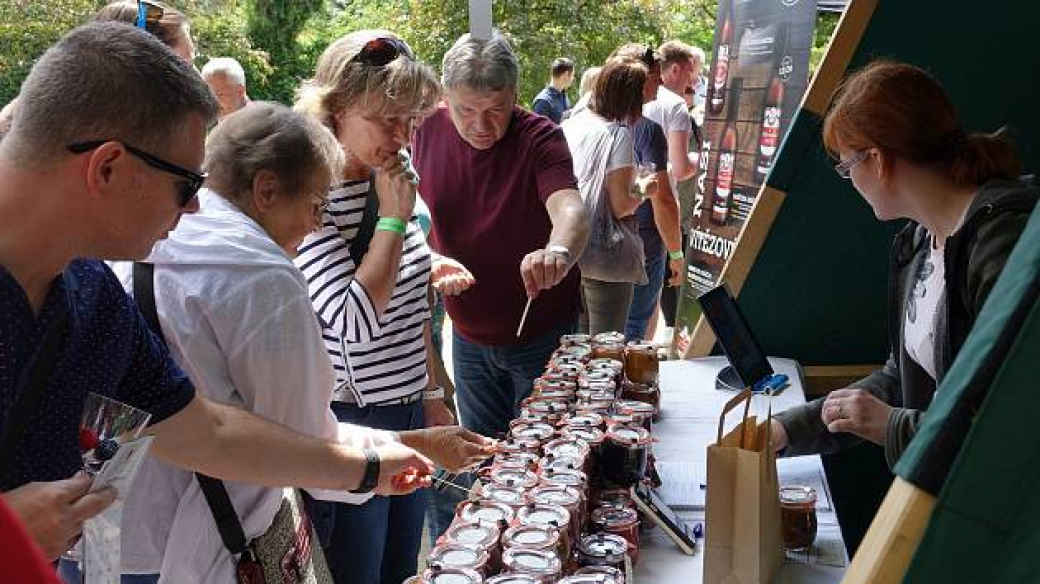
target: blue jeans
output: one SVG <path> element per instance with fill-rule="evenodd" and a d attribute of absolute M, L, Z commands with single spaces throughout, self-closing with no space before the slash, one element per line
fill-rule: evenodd
<path fill-rule="evenodd" d="M 654 254 L 645 258 L 645 265 L 648 281 L 646 285 L 635 285 L 625 330 L 625 334 L 628 340 L 642 340 L 646 332 L 650 319 L 656 317 L 656 309 L 663 285 L 665 273 L 667 269 L 666 256 L 662 254 Z"/>
<path fill-rule="evenodd" d="M 453 331 L 452 341 L 455 395 L 461 425 L 477 433 L 491 437 L 499 437 L 508 431 L 510 421 L 518 415 L 521 401 L 530 394 L 534 380 L 544 372 L 550 357 L 558 345 L 560 336 L 574 332 L 577 323 L 573 321 L 527 342 L 501 346 L 486 346 L 468 341 Z M 453 519 L 455 507 L 465 496 L 459 491 L 449 487 L 437 492 L 432 498 L 432 507 L 427 527 L 432 541 L 445 531 Z M 449 480 L 464 487 L 472 485 L 472 475 L 446 476 Z"/>
<path fill-rule="evenodd" d="M 78 562 L 65 559 L 60 559 L 58 570 L 58 575 L 62 582 L 66 584 L 81 584 L 82 580 L 82 576 L 80 572 Z M 132 574 L 123 574 L 120 578 L 120 584 L 157 584 L 159 578 L 159 574 L 144 574 L 140 575 Z"/>
<path fill-rule="evenodd" d="M 398 584 L 417 572 L 417 559 L 420 548 L 427 494 L 424 489 L 406 496 L 392 497 L 375 496 L 362 505 L 334 504 L 335 512 L 330 544 L 326 551 L 326 558 L 336 584 Z M 339 421 L 375 428 L 395 431 L 423 428 L 422 401 L 412 404 L 402 405 L 358 407 L 333 401 L 332 408 Z"/>

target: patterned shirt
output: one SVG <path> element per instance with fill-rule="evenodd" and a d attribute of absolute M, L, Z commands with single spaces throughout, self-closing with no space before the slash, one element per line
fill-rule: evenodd
<path fill-rule="evenodd" d="M 33 311 L 21 286 L 7 270 L 0 266 L 0 435 L 6 429 L 11 411 L 26 385 L 26 377 L 48 329 L 66 307 L 70 310 L 66 330 L 60 343 L 41 406 L 30 419 L 25 432 L 18 443 L 12 475 L 0 477 L 0 491 L 11 489 L 32 481 L 52 481 L 67 478 L 83 466 L 78 443 L 80 421 L 87 394 L 92 392 L 108 396 L 151 413 L 151 423 L 160 422 L 187 406 L 194 397 L 194 387 L 150 329 L 109 268 L 101 261 L 75 260 L 55 281 L 38 316 Z"/>
<path fill-rule="evenodd" d="M 335 399 L 366 405 L 385 403 L 404 398 L 413 398 L 426 387 L 428 381 L 423 329 L 431 314 L 427 294 L 431 265 L 431 255 L 418 219 L 413 217 L 407 226 L 396 284 L 389 303 L 380 319 L 368 293 L 354 276 L 357 268 L 349 252 L 350 244 L 356 236 L 364 213 L 369 180 L 347 182 L 332 190 L 322 228 L 304 240 L 295 263 L 307 279 L 312 301 L 322 327 L 322 335 L 337 376 Z"/>

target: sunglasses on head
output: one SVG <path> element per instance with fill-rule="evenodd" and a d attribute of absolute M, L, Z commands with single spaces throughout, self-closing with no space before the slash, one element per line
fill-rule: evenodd
<path fill-rule="evenodd" d="M 661 59 L 657 52 L 650 46 L 648 45 L 644 54 L 640 57 L 640 61 L 644 63 L 648 68 L 652 68 L 659 63 Z"/>
<path fill-rule="evenodd" d="M 150 33 L 154 33 L 164 15 L 164 10 L 161 6 L 145 0 L 138 0 L 138 11 L 137 18 L 135 22 L 136 27 L 144 29 Z"/>
<path fill-rule="evenodd" d="M 378 38 L 367 42 L 364 46 L 351 60 L 362 63 L 369 66 L 385 66 L 396 59 L 401 55 L 405 55 L 410 61 L 415 59 L 408 45 L 402 40 L 394 38 Z"/>
<path fill-rule="evenodd" d="M 178 203 L 181 208 L 185 207 L 194 199 L 209 173 L 198 173 L 160 158 L 147 152 L 122 142 L 115 141 L 122 145 L 127 151 L 153 168 L 169 173 L 181 178 L 183 182 L 178 183 Z M 98 140 L 71 144 L 66 147 L 68 151 L 74 154 L 82 154 L 99 147 L 112 140 Z"/>

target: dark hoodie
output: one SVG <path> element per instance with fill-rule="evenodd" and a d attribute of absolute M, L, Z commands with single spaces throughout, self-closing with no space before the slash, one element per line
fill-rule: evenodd
<path fill-rule="evenodd" d="M 1040 190 L 1015 181 L 991 180 L 980 187 L 968 210 L 963 225 L 947 239 L 944 252 L 946 288 L 936 320 L 936 364 L 938 380 L 933 380 L 906 352 L 903 341 L 904 308 L 920 263 L 928 256 L 929 235 L 921 225 L 911 222 L 897 235 L 892 245 L 889 278 L 888 329 L 892 351 L 884 367 L 850 386 L 866 390 L 894 407 L 887 421 L 885 452 L 889 467 L 894 466 L 916 432 L 937 388 L 963 344 L 1040 196 Z M 788 433 L 789 442 L 782 454 L 786 456 L 835 452 L 859 443 L 862 439 L 852 434 L 828 432 L 821 419 L 824 397 L 776 415 Z"/>

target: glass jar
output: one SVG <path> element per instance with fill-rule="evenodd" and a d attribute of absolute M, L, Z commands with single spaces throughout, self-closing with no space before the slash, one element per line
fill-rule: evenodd
<path fill-rule="evenodd" d="M 520 547 L 513 547 L 503 551 L 502 563 L 505 569 L 514 572 L 524 573 L 536 577 L 545 584 L 554 583 L 559 579 L 562 571 L 562 560 L 554 551 L 531 549 Z"/>
<path fill-rule="evenodd" d="M 624 382 L 621 397 L 625 400 L 629 400 L 647 404 L 651 408 L 650 412 L 656 422 L 659 418 L 660 412 L 661 394 L 659 386 L 655 383 L 649 384 L 642 384 L 631 382 Z"/>
<path fill-rule="evenodd" d="M 555 426 L 545 423 L 520 422 L 515 424 L 511 424 L 510 435 L 515 438 L 521 439 L 525 438 L 535 440 L 542 444 L 552 439 L 555 434 Z"/>
<path fill-rule="evenodd" d="M 489 480 L 492 484 L 524 490 L 531 488 L 538 484 L 538 477 L 535 473 L 524 468 L 516 467 L 500 467 L 492 469 L 489 475 Z"/>
<path fill-rule="evenodd" d="M 529 494 L 530 502 L 540 504 L 557 505 L 567 510 L 570 516 L 570 532 L 569 536 L 572 543 L 579 540 L 584 514 L 584 498 L 578 490 L 572 487 L 551 485 L 542 485 L 531 490 Z"/>
<path fill-rule="evenodd" d="M 605 574 L 596 573 L 590 574 L 577 574 L 566 577 L 559 581 L 559 584 L 625 584 L 623 580 L 617 580 L 612 576 Z"/>
<path fill-rule="evenodd" d="M 624 573 L 628 542 L 620 536 L 600 532 L 583 537 L 579 546 L 579 561 L 582 566 L 602 566 L 614 568 Z"/>
<path fill-rule="evenodd" d="M 556 529 L 560 534 L 561 559 L 569 557 L 571 541 L 569 528 L 571 520 L 569 510 L 559 505 L 539 503 L 529 503 L 528 505 L 518 510 L 516 514 L 516 525 L 533 525 Z"/>
<path fill-rule="evenodd" d="M 522 437 L 510 436 L 509 438 L 500 441 L 495 445 L 496 453 L 507 454 L 511 454 L 521 452 L 526 452 L 536 454 L 540 454 L 541 444 L 539 440 L 526 437 Z"/>
<path fill-rule="evenodd" d="M 623 488 L 629 488 L 636 485 L 646 474 L 649 447 L 651 442 L 651 435 L 644 427 L 621 425 L 609 427 L 601 452 L 601 469 L 606 483 Z"/>
<path fill-rule="evenodd" d="M 537 393 L 542 393 L 551 390 L 559 390 L 572 392 L 576 390 L 578 386 L 576 382 L 568 379 L 560 378 L 551 378 L 539 377 L 532 384 L 533 390 Z"/>
<path fill-rule="evenodd" d="M 501 520 L 508 524 L 514 520 L 514 512 L 512 508 L 504 504 L 486 500 L 476 499 L 461 502 L 456 511 L 456 520 L 464 522 L 476 522 L 498 526 Z"/>
<path fill-rule="evenodd" d="M 485 581 L 485 584 L 541 584 L 542 579 L 529 574 L 510 572 L 491 577 Z"/>
<path fill-rule="evenodd" d="M 615 402 L 615 412 L 622 415 L 628 415 L 638 420 L 643 427 L 652 432 L 652 423 L 659 411 L 655 405 L 647 402 L 630 399 L 625 399 Z"/>
<path fill-rule="evenodd" d="M 625 377 L 630 381 L 645 385 L 656 384 L 659 378 L 659 361 L 656 346 L 651 343 L 639 341 L 641 342 L 630 342 L 626 347 L 624 357 L 624 365 Z"/>
<path fill-rule="evenodd" d="M 561 558 L 567 557 L 562 544 L 561 531 L 551 527 L 536 525 L 517 525 L 508 529 L 503 533 L 501 543 L 503 549 L 509 549 L 515 547 L 523 547 L 533 549 L 553 551 Z"/>
<path fill-rule="evenodd" d="M 438 540 L 438 544 L 442 543 L 456 545 L 461 545 L 489 551 L 497 547 L 500 535 L 498 526 L 480 522 L 458 521 L 453 523 Z"/>
<path fill-rule="evenodd" d="M 629 490 L 621 488 L 614 488 L 610 489 L 605 489 L 597 492 L 593 504 L 597 508 L 606 507 L 635 509 L 636 507 Z"/>
<path fill-rule="evenodd" d="M 588 345 L 592 342 L 592 337 L 587 334 L 565 334 L 560 337 L 559 342 L 561 347 Z"/>
<path fill-rule="evenodd" d="M 532 471 L 537 469 L 539 459 L 538 455 L 532 452 L 524 451 L 523 452 L 501 453 L 495 455 L 492 466 L 500 468 L 505 467 L 524 468 Z"/>
<path fill-rule="evenodd" d="M 782 541 L 785 548 L 791 550 L 801 550 L 809 548 L 815 541 L 818 526 L 816 511 L 817 494 L 813 488 L 806 486 L 786 486 L 780 488 L 779 493 L 780 504 Z"/>
<path fill-rule="evenodd" d="M 586 566 L 578 569 L 574 575 L 593 575 L 605 577 L 604 584 L 625 584 L 625 572 L 608 566 Z"/>
<path fill-rule="evenodd" d="M 575 362 L 565 362 L 552 365 L 550 370 L 554 373 L 561 377 L 571 381 L 576 381 L 585 368 L 584 364 Z"/>
<path fill-rule="evenodd" d="M 617 343 L 624 343 L 626 339 L 625 335 L 621 332 L 615 331 L 609 331 L 596 334 L 592 338 L 592 344 Z"/>
<path fill-rule="evenodd" d="M 539 460 L 538 467 L 538 473 L 544 473 L 548 471 L 569 470 L 573 470 L 584 471 L 584 461 L 572 456 L 560 456 L 550 453 Z"/>
<path fill-rule="evenodd" d="M 570 409 L 568 403 L 561 401 L 536 401 L 527 405 L 526 409 L 534 413 L 542 416 L 549 423 L 554 424 L 560 420 Z"/>
<path fill-rule="evenodd" d="M 639 536 L 639 521 L 638 514 L 634 509 L 621 507 L 601 507 L 593 511 L 591 519 L 597 531 L 618 535 L 624 538 L 629 544 L 629 554 L 634 564 L 638 559 L 640 543 Z"/>
<path fill-rule="evenodd" d="M 587 487 L 587 476 L 583 472 L 571 470 L 560 470 L 548 469 L 540 475 L 540 484 L 544 485 L 567 486 L 577 489 L 581 493 L 585 494 Z"/>
<path fill-rule="evenodd" d="M 590 383 L 601 382 L 607 382 L 614 383 L 616 378 L 613 370 L 600 368 L 602 369 L 588 369 L 579 376 L 577 383 L 578 388 L 587 388 Z"/>
<path fill-rule="evenodd" d="M 489 561 L 490 555 L 488 551 L 474 547 L 450 544 L 435 546 L 429 553 L 428 562 L 429 566 L 439 565 L 445 568 L 457 568 L 470 569 L 484 576 L 489 574 Z"/>
<path fill-rule="evenodd" d="M 438 564 L 435 564 L 423 571 L 420 582 L 423 584 L 481 584 L 483 580 L 482 576 L 477 572 L 470 569 L 444 567 Z"/>
<path fill-rule="evenodd" d="M 558 348 L 553 357 L 565 357 L 577 360 L 582 363 L 588 361 L 591 356 L 591 345 L 587 344 L 580 345 L 574 345 Z"/>
<path fill-rule="evenodd" d="M 558 438 L 548 442 L 543 445 L 543 451 L 546 456 L 551 455 L 555 457 L 568 457 L 576 459 L 583 462 L 589 453 L 589 446 L 584 442 L 570 438 Z"/>
<path fill-rule="evenodd" d="M 559 424 L 563 426 L 582 426 L 603 429 L 604 417 L 593 412 L 585 412 L 577 411 L 566 416 Z"/>
<path fill-rule="evenodd" d="M 614 342 L 594 343 L 592 346 L 592 352 L 591 354 L 593 359 L 611 359 L 623 362 L 625 350 L 625 345 L 623 341 L 621 342 Z"/>
<path fill-rule="evenodd" d="M 505 504 L 514 509 L 514 511 L 522 507 L 529 501 L 525 490 L 513 485 L 512 481 L 508 481 L 505 485 L 494 483 L 482 487 L 482 498 L 493 501 Z"/>

